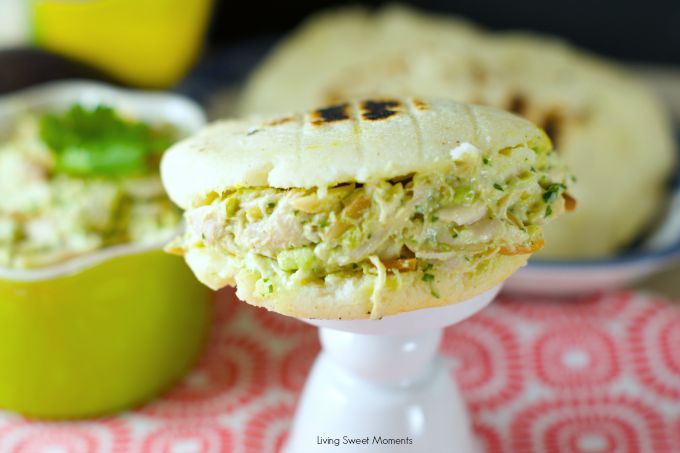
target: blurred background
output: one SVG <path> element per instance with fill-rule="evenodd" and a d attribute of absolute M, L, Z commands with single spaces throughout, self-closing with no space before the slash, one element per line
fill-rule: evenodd
<path fill-rule="evenodd" d="M 0 71 L 0 92 L 48 79 L 75 76 L 96 76 L 143 87 L 166 88 L 174 85 L 185 76 L 199 56 L 205 66 L 215 55 L 231 49 L 234 59 L 230 62 L 222 62 L 220 77 L 242 77 L 277 38 L 290 31 L 311 14 L 320 10 L 352 3 L 337 1 L 292 1 L 263 5 L 257 2 L 240 2 L 237 9 L 233 3 L 222 0 L 95 0 L 79 1 L 57 0 L 1 0 L 0 5 L 0 45 L 3 62 Z M 493 30 L 522 29 L 544 32 L 562 37 L 583 48 L 625 61 L 664 64 L 680 64 L 680 3 L 672 0 L 654 0 L 642 2 L 606 0 L 602 1 L 575 0 L 570 2 L 549 2 L 539 1 L 507 2 L 500 0 L 473 1 L 469 0 L 452 1 L 431 0 L 401 2 L 430 11 L 461 15 Z M 69 58 L 64 60 L 48 54 L 15 50 L 26 46 L 33 46 Z M 376 8 L 388 2 L 365 1 L 357 3 Z"/>
<path fill-rule="evenodd" d="M 668 63 L 680 63 L 680 2 L 671 0 L 629 1 L 604 0 L 600 1 L 576 0 L 566 2 L 531 0 L 512 2 L 501 0 L 423 0 L 399 2 L 431 11 L 461 15 L 490 28 L 500 30 L 520 28 L 559 35 L 580 46 L 599 53 L 626 60 Z M 272 4 L 264 14 L 261 5 L 255 2 L 239 4 L 237 14 L 231 2 L 216 0 L 216 11 L 210 34 L 210 43 L 214 46 L 224 45 L 241 39 L 286 32 L 296 25 L 306 16 L 315 11 L 330 7 L 351 4 L 343 1 L 291 1 Z M 385 5 L 386 1 L 362 1 L 357 3 L 374 6 Z"/>

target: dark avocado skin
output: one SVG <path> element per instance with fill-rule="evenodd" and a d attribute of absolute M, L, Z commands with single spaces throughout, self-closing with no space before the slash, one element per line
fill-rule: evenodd
<path fill-rule="evenodd" d="M 0 95 L 8 93 L 35 85 L 55 80 L 81 78 L 92 79 L 115 84 L 120 84 L 102 72 L 87 65 L 53 53 L 31 48 L 0 49 Z"/>

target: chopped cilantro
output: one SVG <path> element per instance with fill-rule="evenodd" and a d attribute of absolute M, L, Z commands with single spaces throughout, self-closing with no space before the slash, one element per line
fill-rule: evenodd
<path fill-rule="evenodd" d="M 482 160 L 484 165 L 489 165 L 490 162 L 488 158 L 484 156 Z"/>
<path fill-rule="evenodd" d="M 503 187 L 499 184 L 498 183 L 494 183 L 493 186 L 496 189 L 500 191 L 504 191 Z"/>
<path fill-rule="evenodd" d="M 428 282 L 433 282 L 435 278 L 436 277 L 432 274 L 428 273 L 424 273 L 422 279 L 423 281 Z"/>
<path fill-rule="evenodd" d="M 65 113 L 57 114 L 49 113 L 40 117 L 40 137 L 56 156 L 56 172 L 79 176 L 103 176 L 114 177 L 124 175 L 149 173 L 157 166 L 159 156 L 172 142 L 171 133 L 154 130 L 147 124 L 122 118 L 111 107 L 100 105 L 90 110 L 76 103 Z"/>
<path fill-rule="evenodd" d="M 561 188 L 563 188 L 563 184 L 550 184 L 546 190 L 543 194 L 543 199 L 545 203 L 551 203 L 556 200 L 557 197 Z"/>
<path fill-rule="evenodd" d="M 551 206 L 547 206 L 545 212 L 545 217 L 549 217 L 552 213 L 553 211 Z"/>

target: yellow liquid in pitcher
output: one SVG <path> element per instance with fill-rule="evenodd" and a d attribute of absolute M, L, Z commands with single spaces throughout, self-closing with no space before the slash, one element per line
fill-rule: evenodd
<path fill-rule="evenodd" d="M 123 81 L 136 86 L 159 88 L 171 86 L 186 73 L 199 52 L 213 0 L 32 0 L 32 14 L 35 40 L 41 47 L 93 65 Z"/>

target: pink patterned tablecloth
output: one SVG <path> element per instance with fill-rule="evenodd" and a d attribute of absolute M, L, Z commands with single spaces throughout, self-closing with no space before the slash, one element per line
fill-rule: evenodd
<path fill-rule="evenodd" d="M 446 331 L 441 351 L 451 362 L 451 378 L 458 380 L 473 416 L 475 432 L 488 452 L 640 453 L 655 452 L 680 452 L 680 308 L 653 296 L 626 291 L 566 301 L 524 300 L 503 296 L 481 313 Z M 278 451 L 284 441 L 300 390 L 319 347 L 315 327 L 236 302 L 231 291 L 221 292 L 216 303 L 217 316 L 207 351 L 192 372 L 163 398 L 139 410 L 110 419 L 75 423 L 49 423 L 29 422 L 7 414 L 0 416 L 0 452 L 32 453 L 129 452 L 218 452 L 261 453 Z"/>

